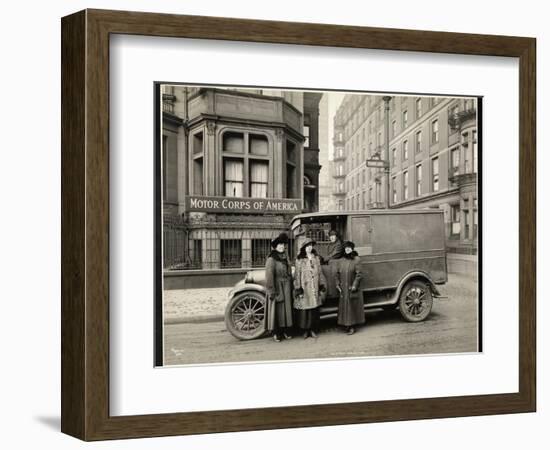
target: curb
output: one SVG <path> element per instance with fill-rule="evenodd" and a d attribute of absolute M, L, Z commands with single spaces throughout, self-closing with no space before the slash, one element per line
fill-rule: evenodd
<path fill-rule="evenodd" d="M 164 325 L 180 324 L 187 323 L 200 323 L 219 322 L 223 322 L 225 319 L 224 315 L 220 314 L 214 315 L 201 315 L 185 317 L 176 317 L 166 318 L 164 321 Z"/>

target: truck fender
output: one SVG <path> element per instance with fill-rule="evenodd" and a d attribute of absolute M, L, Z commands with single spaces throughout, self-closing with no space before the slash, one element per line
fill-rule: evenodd
<path fill-rule="evenodd" d="M 266 287 L 259 284 L 251 283 L 245 283 L 232 289 L 231 294 L 232 297 L 240 293 L 247 291 L 251 291 L 263 294 L 264 296 L 266 293 Z"/>
<path fill-rule="evenodd" d="M 410 281 L 414 279 L 420 279 L 428 283 L 432 291 L 434 297 L 440 297 L 441 295 L 432 279 L 426 272 L 420 271 L 412 271 L 403 276 L 403 277 L 398 285 L 397 292 L 397 298 L 399 298 L 402 290 L 405 285 Z"/>

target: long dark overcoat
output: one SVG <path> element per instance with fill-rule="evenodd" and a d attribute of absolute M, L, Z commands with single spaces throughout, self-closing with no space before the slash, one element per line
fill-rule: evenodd
<path fill-rule="evenodd" d="M 360 288 L 360 282 L 362 275 L 360 269 L 358 253 L 353 252 L 351 256 L 345 255 L 339 262 L 339 269 L 337 273 L 337 283 L 341 290 L 338 311 L 338 324 L 342 326 L 352 326 L 365 323 L 365 319 L 363 297 Z M 352 292 L 353 287 L 357 292 Z"/>
<path fill-rule="evenodd" d="M 267 298 L 266 302 L 267 318 L 266 328 L 271 331 L 278 328 L 292 327 L 292 275 L 290 263 L 285 254 L 272 251 L 266 262 L 266 288 Z"/>

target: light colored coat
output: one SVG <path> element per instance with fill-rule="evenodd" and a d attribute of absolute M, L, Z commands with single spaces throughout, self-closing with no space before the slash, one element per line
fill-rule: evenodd
<path fill-rule="evenodd" d="M 312 309 L 318 307 L 323 303 L 327 284 L 325 276 L 321 269 L 320 258 L 315 254 L 310 258 L 306 256 L 297 258 L 295 267 L 294 284 L 295 289 L 303 289 L 303 295 L 297 296 L 294 300 L 294 308 L 301 310 Z M 325 288 L 325 293 L 320 292 L 321 285 Z"/>

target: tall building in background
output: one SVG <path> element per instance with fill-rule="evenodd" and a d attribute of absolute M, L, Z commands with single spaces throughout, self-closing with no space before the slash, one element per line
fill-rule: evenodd
<path fill-rule="evenodd" d="M 323 97 L 319 106 L 320 111 L 319 118 L 319 163 L 321 167 L 319 174 L 319 210 L 324 211 L 335 210 L 332 193 L 332 181 L 330 169 L 329 154 L 329 127 L 328 106 L 330 93 L 323 95 Z"/>
<path fill-rule="evenodd" d="M 389 190 L 389 208 L 415 208 L 436 207 L 444 210 L 447 248 L 451 252 L 477 254 L 478 218 L 477 172 L 478 165 L 477 104 L 474 98 L 392 96 L 389 102 L 389 183 L 382 169 L 366 168 L 366 159 L 386 158 L 385 133 L 384 123 L 385 115 L 383 96 L 350 94 L 345 96 L 334 118 L 334 154 L 331 162 L 332 194 L 337 210 L 361 210 L 383 208 Z"/>
<path fill-rule="evenodd" d="M 320 161 L 320 128 L 319 124 L 320 116 L 320 101 L 324 94 L 315 92 L 305 92 L 303 95 L 303 129 L 305 140 L 303 146 L 304 151 L 303 162 L 303 197 L 304 201 L 303 208 L 304 212 L 313 212 L 319 210 L 319 202 L 320 172 L 321 168 Z"/>

